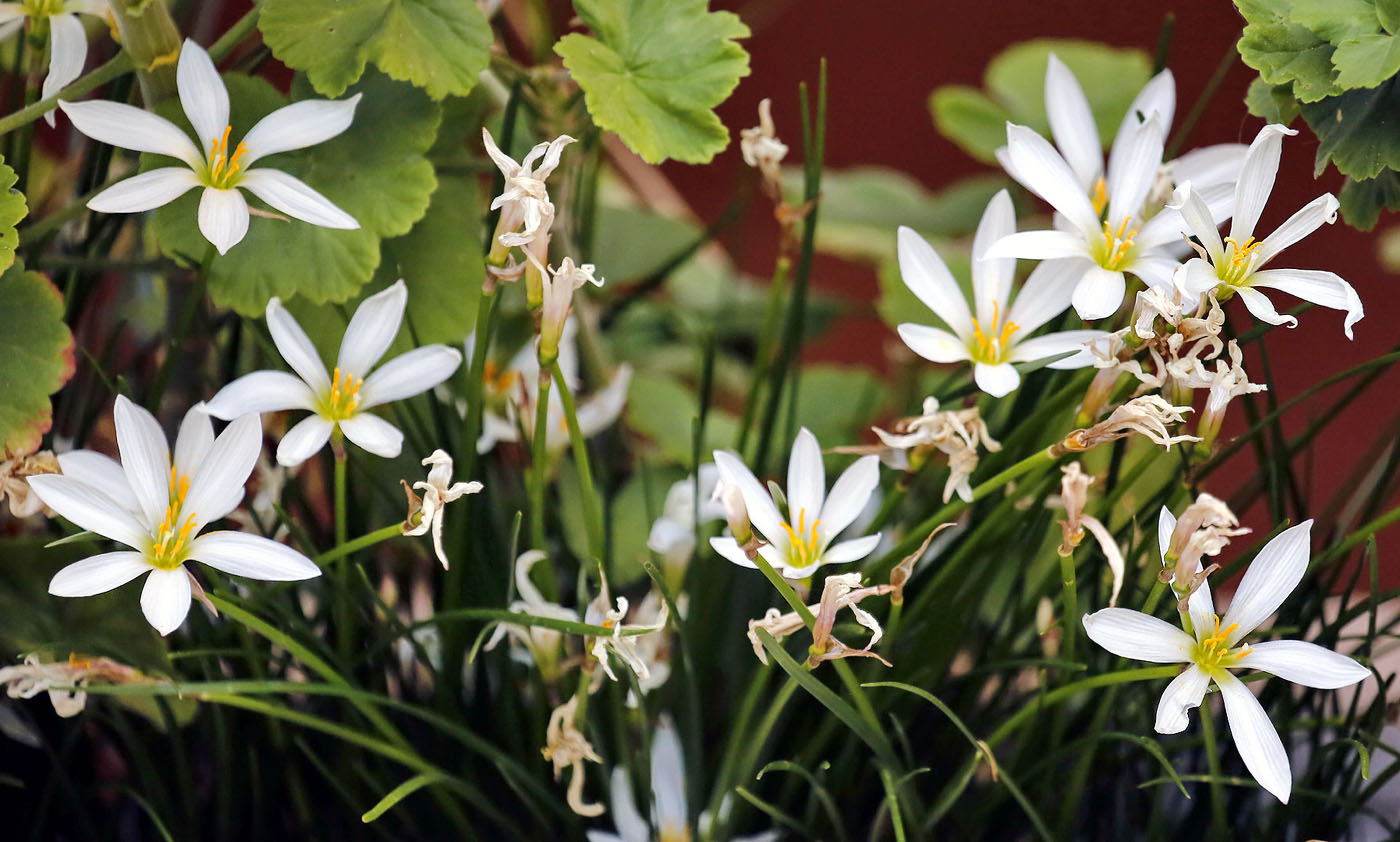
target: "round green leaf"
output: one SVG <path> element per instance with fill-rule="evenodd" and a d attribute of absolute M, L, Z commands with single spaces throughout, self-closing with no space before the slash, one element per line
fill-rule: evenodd
<path fill-rule="evenodd" d="M 3 163 L 4 158 L 0 157 L 0 271 L 6 269 L 13 263 L 19 240 L 16 226 L 26 216 L 28 211 L 25 196 L 20 191 L 13 189 L 18 177 L 13 169 Z"/>
<path fill-rule="evenodd" d="M 73 337 L 64 320 L 63 296 L 45 275 L 26 270 L 22 261 L 15 261 L 0 277 L 0 380 L 0 453 L 28 453 L 38 448 L 42 437 L 51 427 L 52 412 L 49 396 L 60 388 L 74 372 Z"/>

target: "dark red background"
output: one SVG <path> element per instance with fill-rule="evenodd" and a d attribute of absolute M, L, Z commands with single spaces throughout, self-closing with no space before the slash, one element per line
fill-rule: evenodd
<path fill-rule="evenodd" d="M 1154 52 L 1167 9 L 1177 17 L 1168 65 L 1178 80 L 1178 124 L 1239 34 L 1244 21 L 1226 0 L 1186 0 L 1157 4 L 1087 1 L 980 0 L 976 3 L 794 1 L 714 5 L 739 11 L 754 31 L 747 43 L 753 70 L 718 112 L 732 132 L 755 124 L 758 100 L 772 97 L 778 132 L 794 149 L 789 158 L 799 161 L 798 82 L 815 82 L 820 58 L 828 60 L 829 120 L 826 157 L 829 168 L 876 164 L 899 168 L 933 190 L 986 169 L 935 131 L 927 108 L 928 93 L 941 84 L 958 83 L 981 87 L 983 69 L 998 52 L 1017 41 L 1048 37 L 1083 38 Z M 1396 280 L 1377 263 L 1376 233 L 1356 232 L 1339 221 L 1287 251 L 1279 266 L 1333 270 L 1354 284 L 1367 308 L 1353 343 L 1344 337 L 1340 312 L 1316 308 L 1304 314 L 1297 329 L 1274 328 L 1265 340 L 1281 403 L 1324 377 L 1392 350 L 1399 339 L 1400 298 L 1390 292 Z M 1380 436 L 1395 437 L 1400 372 L 1390 371 L 1319 437 L 1309 454 L 1295 462 L 1316 515 L 1354 483 L 1353 471 Z M 1317 181 L 1312 173 L 1316 142 L 1299 119 L 1300 135 L 1286 140 L 1278 182 L 1260 225 L 1265 233 L 1321 192 L 1339 190 L 1342 178 L 1331 168 Z M 1237 60 L 1184 148 L 1226 141 L 1249 142 L 1263 124 L 1243 107 L 1244 92 L 1255 73 Z M 703 219 L 713 219 L 727 203 L 742 164 L 736 142 L 709 166 L 666 165 L 665 170 Z M 893 333 L 870 311 L 846 318 L 807 351 L 807 358 L 883 365 L 883 348 Z M 757 202 L 737 243 L 740 266 L 762 278 L 772 269 L 776 227 L 764 202 Z M 814 286 L 867 304 L 878 294 L 872 270 L 836 259 L 821 259 L 813 276 Z M 1206 482 L 1216 494 L 1234 493 L 1254 476 L 1254 460 L 1247 450 Z M 1284 432 L 1297 434 L 1314 418 L 1329 412 L 1345 386 L 1330 389 L 1285 416 Z M 1255 505 L 1245 518 L 1257 531 L 1270 529 L 1268 510 Z M 1229 317 L 1243 329 L 1251 319 L 1238 302 L 1229 303 Z M 1263 379 L 1259 354 L 1250 352 L 1246 361 L 1256 381 Z M 1225 433 L 1245 426 L 1237 408 Z M 1378 232 L 1395 223 L 1394 215 L 1383 217 Z M 1297 303 L 1280 294 L 1280 310 Z"/>

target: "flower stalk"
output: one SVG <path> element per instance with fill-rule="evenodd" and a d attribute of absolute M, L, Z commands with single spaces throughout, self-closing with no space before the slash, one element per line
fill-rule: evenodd
<path fill-rule="evenodd" d="M 109 5 L 121 36 L 122 46 L 134 63 L 144 102 L 149 108 L 176 95 L 176 63 L 180 54 L 182 39 L 164 0 L 111 0 Z"/>

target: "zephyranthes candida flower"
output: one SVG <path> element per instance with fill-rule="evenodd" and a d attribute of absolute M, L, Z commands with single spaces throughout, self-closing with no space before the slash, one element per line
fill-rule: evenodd
<path fill-rule="evenodd" d="M 26 19 L 33 21 L 46 20 L 49 27 L 49 55 L 48 72 L 42 84 L 40 95 L 43 100 L 53 96 L 79 77 L 86 61 L 87 51 L 87 35 L 77 13 L 106 18 L 109 14 L 107 0 L 23 0 L 19 2 L 0 3 L 0 40 L 4 40 L 20 29 Z M 43 116 L 50 126 L 55 125 L 54 112 L 50 111 Z"/>

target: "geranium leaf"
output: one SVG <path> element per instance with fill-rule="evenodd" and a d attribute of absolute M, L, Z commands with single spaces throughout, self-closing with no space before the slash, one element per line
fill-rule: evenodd
<path fill-rule="evenodd" d="M 370 60 L 392 78 L 422 87 L 434 100 L 449 95 L 463 95 L 470 91 L 487 65 L 493 36 L 488 22 L 475 3 L 456 0 L 361 0 L 352 4 L 336 0 L 266 0 L 260 13 L 259 28 L 272 53 L 287 66 L 305 71 L 316 90 L 325 96 L 338 96 L 359 79 Z"/>
<path fill-rule="evenodd" d="M 599 126 L 613 132 L 650 164 L 672 158 L 689 163 L 706 163 L 728 145 L 729 133 L 712 109 L 726 99 L 749 69 L 748 53 L 734 40 L 749 36 L 749 28 L 732 12 L 709 12 L 707 0 L 577 0 L 575 8 L 593 32 L 592 36 L 575 33 L 562 38 L 554 47 L 584 93 L 588 111 Z"/>
<path fill-rule="evenodd" d="M 1281 16 L 1277 6 L 1253 0 L 1235 0 L 1236 6 L 1247 22 L 1237 46 L 1243 62 L 1257 71 L 1265 82 L 1274 85 L 1292 84 L 1294 96 L 1302 102 L 1313 102 L 1341 91 L 1333 82 L 1335 73 L 1331 59 L 1335 48 L 1306 27 Z"/>
<path fill-rule="evenodd" d="M 1337 71 L 1336 84 L 1343 89 L 1368 88 L 1376 86 L 1400 71 L 1400 38 L 1391 35 L 1367 34 L 1342 42 L 1332 56 L 1332 62 Z"/>
<path fill-rule="evenodd" d="M 26 270 L 22 261 L 14 261 L 0 277 L 0 378 L 0 453 L 26 454 L 38 448 L 43 435 L 51 426 L 52 417 L 49 396 L 60 388 L 74 372 L 73 337 L 64 320 L 63 294 L 43 274 Z"/>
<path fill-rule="evenodd" d="M 4 157 L 0 157 L 0 271 L 7 269 L 14 261 L 19 239 L 16 226 L 29 212 L 24 194 L 13 188 L 19 178 L 14 170 L 2 162 Z"/>
<path fill-rule="evenodd" d="M 1387 169 L 1400 169 L 1400 90 L 1394 77 L 1374 88 L 1354 90 L 1313 103 L 1305 103 L 1302 108 L 1303 117 L 1319 140 L 1315 164 L 1315 174 L 1320 175 L 1330 160 L 1343 174 L 1359 180 L 1373 179 Z"/>
<path fill-rule="evenodd" d="M 209 291 L 215 303 L 247 315 L 261 315 L 269 298 L 304 296 L 314 302 L 343 301 L 353 296 L 373 277 L 380 260 L 379 239 L 406 234 L 425 213 L 437 181 L 425 154 L 434 141 L 441 110 L 425 94 L 377 73 L 368 74 L 355 89 L 364 94 L 350 129 L 330 141 L 305 149 L 269 157 L 264 165 L 291 173 L 322 193 L 361 223 L 360 230 L 324 229 L 303 221 L 253 217 L 246 239 L 209 264 Z M 197 226 L 198 190 L 156 211 L 150 228 L 165 254 L 197 258 L 208 250 Z M 232 104 L 233 137 L 241 136 L 259 118 L 287 102 L 267 81 L 230 73 L 225 78 Z M 178 108 L 161 109 L 168 118 L 184 124 Z M 169 160 L 144 156 L 146 166 L 167 165 Z M 249 195 L 250 204 L 256 208 L 262 205 Z"/>
<path fill-rule="evenodd" d="M 1342 214 L 1347 224 L 1360 230 L 1371 230 L 1378 222 L 1380 213 L 1383 208 L 1391 211 L 1400 210 L 1400 175 L 1392 170 L 1387 170 L 1374 179 L 1359 181 L 1348 178 L 1338 194 Z"/>
<path fill-rule="evenodd" d="M 1246 105 L 1251 113 L 1262 118 L 1267 122 L 1288 125 L 1300 114 L 1299 104 L 1292 94 L 1292 84 L 1272 85 L 1259 76 L 1252 81 L 1245 98 Z"/>

